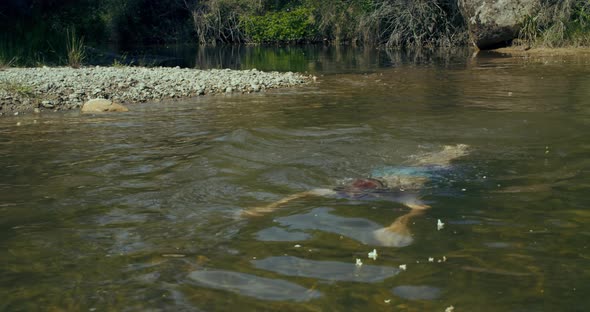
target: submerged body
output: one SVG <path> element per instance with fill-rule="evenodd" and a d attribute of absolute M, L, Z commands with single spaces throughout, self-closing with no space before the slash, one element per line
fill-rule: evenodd
<path fill-rule="evenodd" d="M 413 239 L 407 225 L 409 220 L 413 217 L 421 214 L 430 207 L 421 200 L 421 191 L 426 183 L 444 179 L 452 170 L 451 161 L 456 158 L 467 155 L 468 146 L 464 144 L 450 146 L 445 146 L 441 151 L 417 156 L 413 164 L 406 166 L 387 166 L 374 170 L 368 178 L 359 178 L 348 181 L 342 185 L 332 188 L 320 188 L 291 195 L 266 206 L 251 208 L 242 213 L 247 216 L 257 216 L 274 211 L 283 205 L 293 200 L 309 196 L 321 196 L 357 200 L 387 200 L 400 203 L 411 209 L 408 213 L 397 218 L 388 226 L 373 232 L 374 237 L 384 246 L 401 247 L 411 244 Z"/>

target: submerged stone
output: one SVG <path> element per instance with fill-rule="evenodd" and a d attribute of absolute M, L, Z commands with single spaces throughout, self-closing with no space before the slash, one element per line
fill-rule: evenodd
<path fill-rule="evenodd" d="M 437 287 L 422 285 L 418 286 L 406 285 L 402 285 L 392 289 L 393 294 L 401 298 L 411 300 L 434 300 L 440 297 L 441 290 Z"/>
<path fill-rule="evenodd" d="M 315 290 L 311 290 L 290 282 L 278 279 L 265 278 L 243 273 L 220 270 L 211 270 L 207 271 L 194 271 L 189 274 L 188 278 L 201 286 L 230 291 L 239 294 L 264 300 L 283 301 L 281 300 L 306 301 L 320 297 L 321 293 Z"/>
<path fill-rule="evenodd" d="M 397 274 L 401 271 L 396 268 L 386 266 L 368 265 L 364 265 L 357 258 L 357 264 L 352 262 L 348 263 L 335 261 L 320 261 L 310 260 L 289 256 L 280 256 L 276 257 L 272 257 L 261 260 L 252 260 L 255 267 L 285 275 L 292 276 L 316 278 L 331 281 L 349 281 L 371 283 L 380 282 Z"/>
<path fill-rule="evenodd" d="M 93 99 L 86 102 L 83 106 L 81 110 L 83 113 L 88 112 L 127 112 L 128 110 L 126 107 L 120 104 L 112 102 L 112 101 L 104 99 Z"/>
<path fill-rule="evenodd" d="M 262 241 L 301 241 L 309 239 L 311 235 L 307 233 L 296 231 L 288 231 L 284 229 L 277 227 L 271 227 L 266 229 L 259 231 L 256 235 L 257 240 Z"/>

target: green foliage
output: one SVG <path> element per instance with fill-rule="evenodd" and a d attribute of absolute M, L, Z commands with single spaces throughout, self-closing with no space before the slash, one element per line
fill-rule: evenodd
<path fill-rule="evenodd" d="M 314 17 L 315 25 L 321 38 L 339 42 L 361 43 L 367 45 L 384 45 L 393 47 L 447 46 L 461 44 L 466 42 L 466 28 L 455 1 L 451 0 L 418 0 L 414 1 L 398 0 L 353 0 L 349 1 L 329 0 L 325 1 L 315 0 L 306 0 L 306 5 L 314 8 Z"/>
<path fill-rule="evenodd" d="M 587 1 L 576 1 L 573 6 L 571 18 L 568 24 L 568 34 L 569 40 L 571 45 L 576 46 L 586 46 L 590 45 L 590 1 L 586 0 Z"/>
<path fill-rule="evenodd" d="M 533 45 L 539 35 L 543 32 L 538 22 L 539 16 L 526 15 L 521 23 L 519 34 L 519 39 L 524 43 L 528 45 Z"/>
<path fill-rule="evenodd" d="M 537 14 L 530 16 L 526 16 L 521 23 L 520 38 L 527 44 L 534 46 L 557 47 L 569 47 L 586 46 L 590 45 L 590 0 L 566 0 L 564 1 L 545 1 L 538 9 Z"/>
<path fill-rule="evenodd" d="M 10 81 L 6 80 L 2 80 L 1 82 L 0 80 L 0 90 L 2 90 L 10 94 L 20 95 L 19 96 L 31 98 L 35 96 L 33 88 L 31 86 L 18 82 Z"/>
<path fill-rule="evenodd" d="M 124 50 L 126 45 L 198 42 L 202 44 L 255 42 L 265 43 L 295 41 L 326 41 L 340 43 L 355 43 L 363 45 L 383 45 L 391 48 L 457 46 L 467 42 L 465 21 L 459 13 L 456 0 L 206 0 L 130 0 L 126 1 L 114 0 L 24 0 L 0 2 L 0 29 L 11 30 L 0 33 L 0 66 L 17 65 L 58 64 L 68 63 L 73 66 L 80 66 L 86 56 L 84 46 L 112 42 Z M 519 39 L 530 44 L 554 47 L 590 45 L 590 0 L 541 0 L 538 11 L 523 19 Z M 70 30 L 75 28 L 78 34 L 70 34 Z"/>
<path fill-rule="evenodd" d="M 242 22 L 246 35 L 252 42 L 301 41 L 312 38 L 316 31 L 313 24 L 312 13 L 311 9 L 303 7 L 298 7 L 290 11 L 269 12 L 262 16 L 253 16 L 244 18 Z"/>
<path fill-rule="evenodd" d="M 66 32 L 67 38 L 66 48 L 67 52 L 67 61 L 68 65 L 74 68 L 79 68 L 82 64 L 86 56 L 85 52 L 84 41 L 84 37 L 77 37 L 76 34 L 75 29 L 69 30 L 69 28 Z"/>

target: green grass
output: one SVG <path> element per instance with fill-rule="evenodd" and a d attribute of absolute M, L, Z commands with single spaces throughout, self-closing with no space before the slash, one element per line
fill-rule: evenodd
<path fill-rule="evenodd" d="M 112 67 L 118 68 L 122 68 L 127 66 L 126 65 L 117 59 L 116 58 L 113 62 Z"/>
<path fill-rule="evenodd" d="M 535 42 L 542 32 L 538 21 L 539 17 L 538 15 L 534 16 L 530 15 L 526 15 L 521 23 L 521 28 L 519 32 L 519 40 L 525 44 L 529 45 Z"/>
<path fill-rule="evenodd" d="M 525 16 L 521 22 L 521 29 L 519 35 L 519 43 L 533 47 L 547 47 L 551 48 L 562 47 L 573 47 L 590 46 L 590 0 L 566 0 L 558 2 L 542 5 L 535 14 Z"/>
<path fill-rule="evenodd" d="M 75 68 L 79 68 L 82 64 L 86 57 L 85 49 L 84 44 L 84 37 L 77 37 L 76 34 L 75 29 L 70 30 L 68 29 L 66 33 L 67 37 L 66 47 L 67 55 L 67 62 L 70 67 Z"/>
<path fill-rule="evenodd" d="M 12 67 L 16 65 L 18 59 L 19 58 L 15 57 L 10 58 L 0 55 L 0 69 L 3 69 L 8 67 Z"/>
<path fill-rule="evenodd" d="M 35 97 L 35 93 L 32 87 L 26 84 L 19 82 L 5 80 L 1 80 L 3 81 L 0 81 L 0 90 L 2 90 L 10 94 L 20 95 L 19 96 L 31 98 Z"/>

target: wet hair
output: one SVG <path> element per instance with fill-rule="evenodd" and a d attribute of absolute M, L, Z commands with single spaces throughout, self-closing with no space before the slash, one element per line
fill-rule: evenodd
<path fill-rule="evenodd" d="M 361 190 L 368 189 L 377 189 L 384 188 L 385 186 L 382 181 L 372 178 L 364 178 L 360 179 L 357 179 L 352 182 L 350 186 L 357 189 Z"/>

